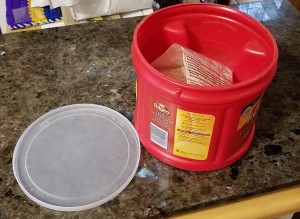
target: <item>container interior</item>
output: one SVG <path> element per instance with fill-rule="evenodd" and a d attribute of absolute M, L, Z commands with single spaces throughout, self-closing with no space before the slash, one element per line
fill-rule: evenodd
<path fill-rule="evenodd" d="M 162 54 L 174 43 L 176 43 L 193 50 L 226 65 L 232 70 L 234 83 L 238 83 L 249 79 L 258 76 L 274 61 L 275 48 L 273 39 L 268 32 L 260 25 L 252 19 L 247 16 L 227 7 L 221 6 L 212 6 L 209 4 L 202 5 L 191 5 L 183 7 L 174 7 L 169 10 L 162 10 L 148 17 L 140 26 L 136 35 L 137 43 L 143 57 L 144 57 L 149 64 Z"/>

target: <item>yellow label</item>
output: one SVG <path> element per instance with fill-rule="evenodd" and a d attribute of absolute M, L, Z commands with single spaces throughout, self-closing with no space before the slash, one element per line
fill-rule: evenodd
<path fill-rule="evenodd" d="M 135 92 L 136 98 L 137 100 L 137 95 L 138 89 L 137 91 L 138 87 L 137 89 L 138 84 L 137 86 L 137 79 L 135 82 L 136 88 L 135 86 L 135 90 L 136 94 Z"/>
<path fill-rule="evenodd" d="M 211 115 L 194 113 L 178 109 L 177 110 L 176 123 L 175 130 L 174 143 L 173 154 L 179 156 L 192 159 L 199 160 L 203 160 L 207 159 L 210 144 L 214 125 L 215 117 Z"/>

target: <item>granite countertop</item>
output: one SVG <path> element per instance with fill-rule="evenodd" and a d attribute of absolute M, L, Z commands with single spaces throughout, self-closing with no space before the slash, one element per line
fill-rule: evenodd
<path fill-rule="evenodd" d="M 99 207 L 84 211 L 67 213 L 50 210 L 39 206 L 27 198 L 18 185 L 12 172 L 12 154 L 18 139 L 27 126 L 36 119 L 50 110 L 66 105 L 78 103 L 91 103 L 103 105 L 114 109 L 124 114 L 128 119 L 132 120 L 132 114 L 135 104 L 135 74 L 130 54 L 133 30 L 141 18 L 135 18 L 105 21 L 65 27 L 4 35 L 0 35 L 0 50 L 6 52 L 0 58 L 0 218 L 140 218 L 167 215 L 193 209 L 197 209 L 270 191 L 300 183 L 300 40 L 300 14 L 285 0 L 266 0 L 261 2 L 254 2 L 233 6 L 256 17 L 273 33 L 280 50 L 277 75 L 266 92 L 257 119 L 255 137 L 249 150 L 239 161 L 229 167 L 209 172 L 190 172 L 176 169 L 159 161 L 142 148 L 140 164 L 136 175 L 127 188 L 114 199 Z M 149 174 L 140 174 L 146 170 Z"/>

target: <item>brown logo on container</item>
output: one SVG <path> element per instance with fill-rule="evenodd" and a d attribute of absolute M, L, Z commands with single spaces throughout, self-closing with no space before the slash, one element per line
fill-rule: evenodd
<path fill-rule="evenodd" d="M 170 112 L 168 108 L 161 103 L 160 103 L 156 101 L 155 101 L 153 105 L 157 110 L 167 115 L 170 115 Z"/>

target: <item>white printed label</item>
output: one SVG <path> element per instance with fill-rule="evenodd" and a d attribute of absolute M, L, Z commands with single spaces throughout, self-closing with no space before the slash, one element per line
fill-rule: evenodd
<path fill-rule="evenodd" d="M 198 54 L 184 47 L 183 52 L 183 56 L 186 76 L 186 80 L 188 84 L 205 86 L 223 86 L 228 85 L 232 83 L 232 73 L 230 69 L 226 66 L 220 63 L 206 57 L 200 54 Z"/>
<path fill-rule="evenodd" d="M 168 143 L 168 132 L 164 130 L 152 123 L 150 123 L 150 137 L 151 141 L 155 143 L 165 149 L 167 149 Z"/>

